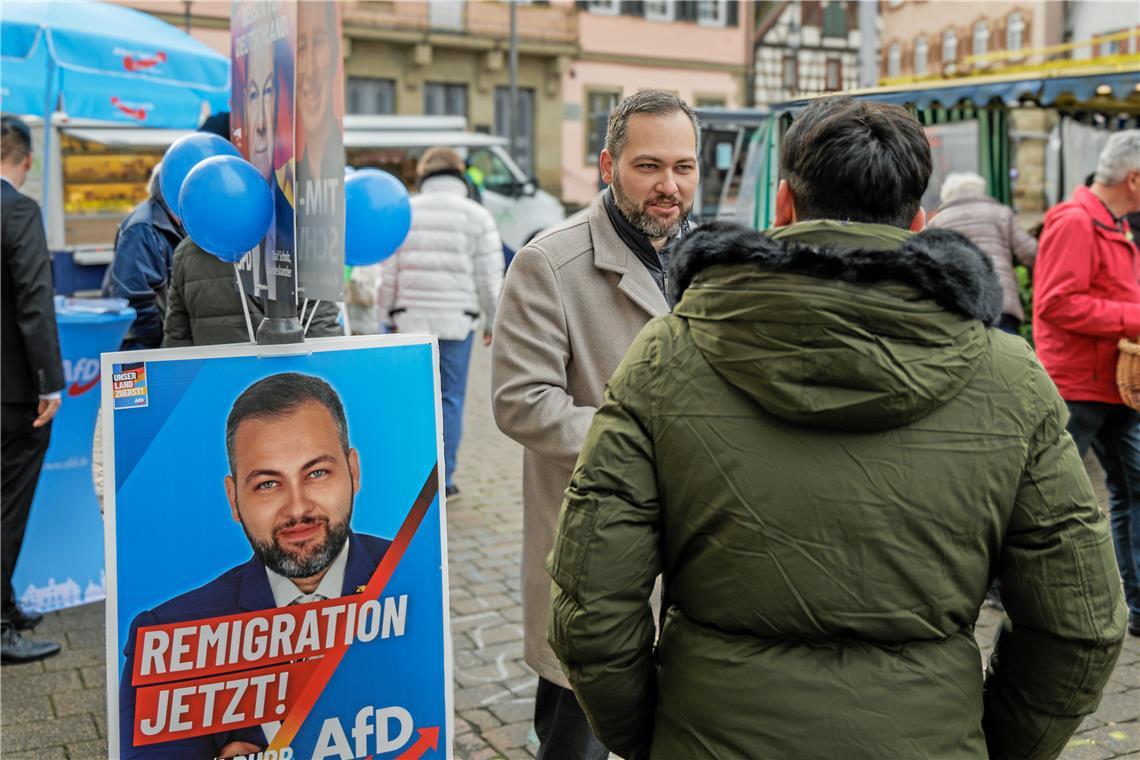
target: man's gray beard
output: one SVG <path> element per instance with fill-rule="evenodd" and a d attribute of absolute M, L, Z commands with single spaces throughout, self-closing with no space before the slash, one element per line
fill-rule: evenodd
<path fill-rule="evenodd" d="M 289 578 L 306 578 L 317 574 L 329 566 L 343 548 L 348 538 L 352 509 L 343 521 L 333 524 L 328 522 L 326 518 L 303 518 L 291 521 L 277 529 L 318 522 L 326 522 L 327 535 L 323 544 L 312 551 L 303 560 L 281 548 L 274 539 L 269 541 L 259 541 L 253 538 L 242 523 L 244 530 L 256 557 L 267 567 L 282 576 Z"/>
<path fill-rule="evenodd" d="M 615 169 L 611 186 L 615 202 L 617 207 L 624 217 L 633 227 L 652 240 L 661 238 L 670 239 L 677 235 L 687 221 L 691 208 L 685 209 L 679 205 L 681 212 L 677 219 L 671 223 L 665 223 L 660 221 L 646 210 L 643 206 L 639 206 L 625 194 L 618 173 Z M 650 200 L 655 200 L 660 197 L 668 197 L 657 194 Z"/>

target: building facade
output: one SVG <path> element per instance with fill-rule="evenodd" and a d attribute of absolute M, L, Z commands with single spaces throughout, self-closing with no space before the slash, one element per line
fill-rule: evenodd
<path fill-rule="evenodd" d="M 694 106 L 740 107 L 749 103 L 750 46 L 754 3 L 726 0 L 622 2 L 618 0 L 590 0 L 578 3 L 578 52 L 562 75 L 561 153 L 563 169 L 563 201 L 573 207 L 587 204 L 599 190 L 598 156 L 603 145 L 605 125 L 610 110 L 625 96 L 642 89 L 657 88 L 671 91 Z"/>
<path fill-rule="evenodd" d="M 856 0 L 850 2 L 803 0 L 762 4 L 762 15 L 755 33 L 754 103 L 759 106 L 796 99 L 807 96 L 856 88 L 859 80 L 859 50 L 861 42 L 859 4 Z"/>
<path fill-rule="evenodd" d="M 991 2 L 929 2 L 914 0 L 881 0 L 880 5 L 880 83 L 895 84 L 941 76 L 989 73 L 1003 66 L 1043 62 L 1044 56 L 1034 50 L 1061 43 L 1064 29 L 1064 3 L 1045 0 L 998 0 Z"/>

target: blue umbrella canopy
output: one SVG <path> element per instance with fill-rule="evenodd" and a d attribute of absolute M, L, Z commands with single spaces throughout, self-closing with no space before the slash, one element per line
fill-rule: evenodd
<path fill-rule="evenodd" d="M 122 6 L 78 0 L 71 2 L 25 2 L 21 0 L 6 0 L 0 8 L 0 103 L 3 112 L 47 116 L 59 109 L 72 117 L 131 123 L 150 127 L 183 128 L 196 126 L 206 113 L 229 110 L 230 66 L 228 59 L 178 29 L 150 15 Z"/>

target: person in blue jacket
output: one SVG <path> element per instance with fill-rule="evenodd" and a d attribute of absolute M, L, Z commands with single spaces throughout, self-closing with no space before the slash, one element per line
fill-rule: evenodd
<path fill-rule="evenodd" d="M 153 170 L 148 186 L 148 198 L 133 209 L 120 226 L 116 234 L 113 259 L 104 276 L 102 294 L 106 297 L 125 298 L 136 311 L 136 316 L 121 345 L 121 350 L 156 348 L 162 343 L 166 289 L 170 276 L 173 251 L 185 235 L 179 220 L 162 199 L 158 179 L 161 163 Z"/>

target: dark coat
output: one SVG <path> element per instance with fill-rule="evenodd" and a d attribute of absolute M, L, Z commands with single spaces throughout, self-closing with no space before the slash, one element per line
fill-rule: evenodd
<path fill-rule="evenodd" d="M 138 204 L 121 224 L 116 234 L 114 257 L 105 275 L 102 290 L 104 296 L 125 298 L 136 311 L 136 317 L 121 345 L 122 350 L 158 348 L 162 343 L 166 288 L 169 282 L 173 251 L 184 236 L 182 229 L 173 219 L 160 199 L 156 197 Z"/>
<path fill-rule="evenodd" d="M 190 238 L 186 238 L 175 248 L 167 309 L 164 325 L 163 347 L 241 343 L 249 343 L 249 337 L 233 265 L 222 261 L 198 247 Z M 339 310 L 335 303 L 321 301 L 318 305 L 307 337 L 343 336 L 343 330 L 338 322 Z M 246 300 L 255 334 L 265 315 L 260 298 L 253 298 L 246 294 Z"/>
<path fill-rule="evenodd" d="M 268 744 L 260 726 L 253 726 L 217 734 L 190 738 L 138 748 L 132 746 L 135 693 L 131 678 L 137 632 L 140 627 L 177 623 L 277 608 L 264 566 L 255 556 L 248 561 L 231 569 L 203 586 L 175 597 L 152 609 L 138 614 L 132 622 L 124 650 L 126 659 L 119 689 L 120 741 L 123 747 L 122 759 L 161 757 L 165 760 L 198 760 L 215 757 L 223 746 L 234 741 L 247 741 L 263 748 Z M 351 533 L 342 592 L 344 596 L 358 593 L 358 588 L 368 583 L 390 544 L 388 540 L 365 534 Z"/>
<path fill-rule="evenodd" d="M 0 395 L 4 403 L 37 403 L 39 396 L 61 390 L 65 384 L 54 308 L 51 260 L 46 241 L 42 217 L 38 205 L 6 181 L 0 181 L 0 250 L 3 260 L 0 331 L 2 335 L 2 385 Z"/>
<path fill-rule="evenodd" d="M 550 640 L 599 738 L 623 758 L 1016 758 L 1057 756 L 1084 716 L 1094 712 L 1122 645 L 1126 613 L 1106 520 L 1066 426 L 1067 408 L 1025 341 L 985 326 L 999 316 L 1003 298 L 988 257 L 955 232 L 936 230 L 912 236 L 896 228 L 823 221 L 794 225 L 767 236 L 736 225 L 712 224 L 685 238 L 672 260 L 669 277 L 679 299 L 672 315 L 655 318 L 641 332 L 607 386 L 605 402 L 594 417 L 565 498 L 550 566 L 554 583 Z M 1013 628 L 997 642 L 985 680 L 973 628 L 988 586 L 997 577 Z M 658 639 L 647 599 L 660 572 L 666 603 Z"/>

